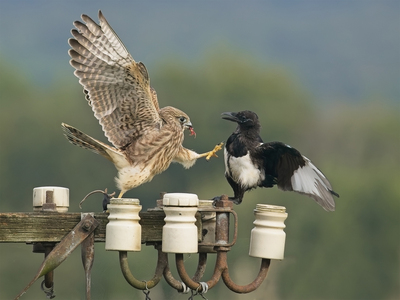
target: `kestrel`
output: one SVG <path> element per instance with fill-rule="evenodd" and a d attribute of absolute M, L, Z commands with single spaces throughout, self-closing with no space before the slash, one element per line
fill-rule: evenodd
<path fill-rule="evenodd" d="M 103 156 L 112 162 L 118 170 L 118 175 L 115 179 L 120 192 L 119 197 L 129 190 L 149 181 L 156 175 L 166 170 L 172 162 L 178 162 L 186 168 L 190 168 L 198 158 L 205 157 L 208 161 L 223 145 L 218 145 L 210 152 L 199 154 L 183 147 L 184 133 L 185 128 L 191 131 L 191 135 L 195 135 L 189 116 L 179 109 L 169 106 L 160 109 L 155 90 L 151 87 L 148 73 L 144 64 L 134 60 L 99 10 L 99 25 L 86 15 L 80 16 L 85 23 L 74 21 L 75 28 L 71 32 L 74 38 L 69 39 L 71 64 L 75 69 L 74 73 L 83 87 L 86 98 L 100 124 L 106 136 L 113 146 L 108 145 L 95 139 L 73 127 L 63 123 L 62 126 L 66 137 L 71 143 L 92 151 Z"/>
<path fill-rule="evenodd" d="M 286 191 L 294 191 L 311 197 L 327 211 L 335 211 L 335 203 L 333 196 L 340 197 L 337 193 L 333 191 L 330 183 L 322 172 L 306 157 L 301 155 L 299 151 L 281 142 L 272 142 L 264 143 L 260 136 L 260 124 L 257 115 L 251 111 L 242 111 L 237 113 L 227 112 L 222 114 L 223 119 L 229 120 L 237 123 L 238 125 L 235 131 L 228 139 L 226 143 L 224 152 L 225 162 L 225 176 L 234 191 L 234 196 L 229 199 L 237 204 L 241 203 L 245 192 L 254 188 L 261 187 L 270 188 L 277 184 L 279 189 Z M 216 196 L 215 200 L 219 200 Z"/>

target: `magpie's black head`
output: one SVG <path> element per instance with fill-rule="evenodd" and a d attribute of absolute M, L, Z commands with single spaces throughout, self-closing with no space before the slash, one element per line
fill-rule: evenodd
<path fill-rule="evenodd" d="M 251 111 L 245 110 L 247 111 L 241 111 L 236 113 L 234 112 L 225 112 L 221 114 L 223 119 L 235 122 L 237 123 L 241 130 L 247 130 L 254 129 L 259 130 L 260 126 L 260 125 L 257 114 Z"/>

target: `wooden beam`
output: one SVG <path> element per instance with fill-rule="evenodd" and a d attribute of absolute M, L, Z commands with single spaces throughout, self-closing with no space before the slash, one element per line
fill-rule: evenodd
<path fill-rule="evenodd" d="M 0 213 L 0 243 L 6 242 L 15 243 L 50 242 L 58 242 L 76 226 L 81 220 L 81 213 L 36 212 L 21 213 L 19 212 L 12 212 L 10 213 Z M 165 213 L 162 211 L 147 211 L 145 212 L 140 212 L 140 223 L 142 227 L 142 243 L 160 242 L 162 239 L 162 228 L 164 224 Z M 101 223 L 95 230 L 95 242 L 105 242 L 106 228 L 108 221 L 108 213 L 95 213 L 94 218 Z M 196 213 L 199 241 L 201 241 L 202 233 L 201 213 Z"/>

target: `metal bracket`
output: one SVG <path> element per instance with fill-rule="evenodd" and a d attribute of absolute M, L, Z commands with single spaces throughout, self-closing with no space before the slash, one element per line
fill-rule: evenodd
<path fill-rule="evenodd" d="M 47 255 L 35 276 L 32 280 L 14 299 L 16 300 L 20 298 L 29 288 L 37 279 L 52 271 L 56 268 L 95 230 L 99 223 L 94 217 L 89 214 L 87 214 L 73 229 L 72 231 L 68 233 L 52 251 Z"/>
<path fill-rule="evenodd" d="M 93 265 L 94 259 L 94 254 L 95 250 L 94 245 L 94 231 L 93 231 L 82 241 L 81 246 L 81 256 L 84 269 L 85 273 L 86 285 L 86 300 L 91 300 L 91 270 Z M 87 215 L 92 215 L 90 216 L 94 217 L 94 213 L 82 213 L 81 216 L 82 221 Z"/>

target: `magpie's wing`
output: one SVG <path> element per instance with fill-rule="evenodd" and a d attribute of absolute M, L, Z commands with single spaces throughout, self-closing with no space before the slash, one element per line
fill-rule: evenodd
<path fill-rule="evenodd" d="M 339 195 L 333 191 L 330 183 L 324 175 L 309 159 L 304 156 L 297 150 L 280 142 L 263 143 L 259 146 L 258 153 L 263 157 L 265 173 L 276 178 L 276 184 L 281 190 L 288 191 L 294 191 L 311 197 L 327 211 L 335 211 L 334 195 L 338 197 Z"/>

